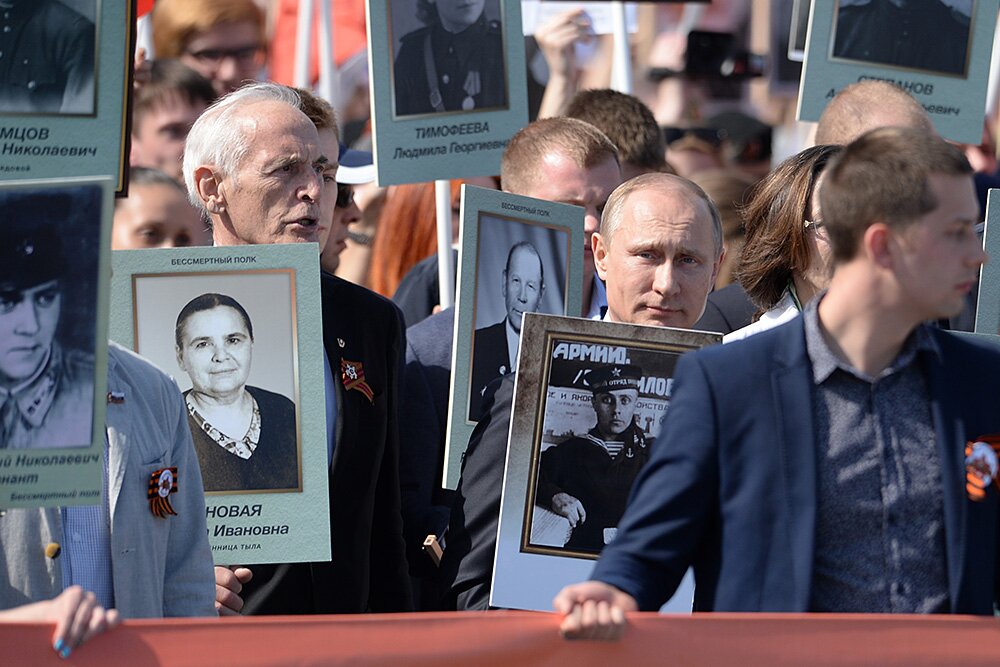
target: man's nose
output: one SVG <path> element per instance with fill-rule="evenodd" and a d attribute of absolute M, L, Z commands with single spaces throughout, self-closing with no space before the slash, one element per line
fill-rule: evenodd
<path fill-rule="evenodd" d="M 653 290 L 659 294 L 668 295 L 676 294 L 679 290 L 679 284 L 673 263 L 669 258 L 661 264 L 656 270 L 653 285 Z"/>
<path fill-rule="evenodd" d="M 240 85 L 239 76 L 240 69 L 235 57 L 231 56 L 226 56 L 219 63 L 215 73 L 215 77 L 226 85 L 227 89 L 234 89 Z"/>
<path fill-rule="evenodd" d="M 38 314 L 35 306 L 30 299 L 25 298 L 16 306 L 12 314 L 15 319 L 14 333 L 24 335 L 33 335 L 37 333 L 40 327 Z"/>
<path fill-rule="evenodd" d="M 311 174 L 303 185 L 300 194 L 302 199 L 318 204 L 323 188 L 323 175 L 311 170 L 308 173 Z"/>

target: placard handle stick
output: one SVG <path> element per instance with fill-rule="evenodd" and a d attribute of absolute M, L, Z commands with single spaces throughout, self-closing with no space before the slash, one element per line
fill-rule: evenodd
<path fill-rule="evenodd" d="M 320 61 L 318 94 L 336 109 L 339 101 L 336 97 L 338 89 L 337 83 L 338 79 L 338 73 L 334 56 L 334 39 L 331 15 L 331 5 L 334 0 L 320 0 L 321 21 L 319 31 L 319 57 Z"/>
<path fill-rule="evenodd" d="M 629 39 L 626 15 L 626 4 L 620 0 L 614 0 L 611 4 L 611 10 L 613 33 L 613 49 L 612 64 L 611 87 L 620 92 L 631 95 L 633 88 Z"/>
<path fill-rule="evenodd" d="M 296 33 L 296 40 L 295 47 L 296 51 L 294 65 L 293 80 L 296 87 L 309 88 L 309 56 L 311 49 L 312 24 L 313 16 L 313 0 L 299 0 Z"/>
<path fill-rule="evenodd" d="M 452 263 L 452 213 L 450 180 L 440 179 L 435 181 L 436 218 L 437 224 L 438 271 L 439 301 L 442 309 L 452 306 L 455 300 L 454 273 Z"/>

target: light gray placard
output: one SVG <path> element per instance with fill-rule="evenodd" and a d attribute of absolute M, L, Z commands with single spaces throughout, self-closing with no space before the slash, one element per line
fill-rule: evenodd
<path fill-rule="evenodd" d="M 590 407 L 585 381 L 577 380 L 567 387 L 567 368 L 557 368 L 555 363 L 570 364 L 571 377 L 603 365 L 627 363 L 641 366 L 642 372 L 635 421 L 648 438 L 645 447 L 651 447 L 659 431 L 660 419 L 668 410 L 674 365 L 682 353 L 722 341 L 719 334 L 533 314 L 527 314 L 524 323 L 508 443 L 490 605 L 505 608 L 550 610 L 553 598 L 566 585 L 588 579 L 597 555 L 573 550 L 559 544 L 570 531 L 568 520 L 536 505 L 537 476 L 542 451 L 565 440 L 568 434 L 583 435 L 595 424 L 594 408 Z"/>
<path fill-rule="evenodd" d="M 59 275 L 58 323 L 46 342 L 38 312 L 43 306 L 37 299 L 29 305 L 27 296 L 4 318 L 16 318 L 10 327 L 0 325 L 0 354 L 25 355 L 8 347 L 54 343 L 69 367 L 80 373 L 70 386 L 67 373 L 62 373 L 53 392 L 52 404 L 39 427 L 60 440 L 35 441 L 30 447 L 8 442 L 0 452 L 0 508 L 47 506 L 93 505 L 99 502 L 103 480 L 104 424 L 107 401 L 107 358 L 110 249 L 114 185 L 108 177 L 0 182 L 0 209 L 9 210 L 10 198 L 29 193 L 47 199 L 54 211 L 39 211 L 39 216 L 58 216 L 43 221 L 59 225 L 60 246 L 55 270 Z M 81 398 L 74 401 L 60 401 L 72 391 Z M 31 307 L 33 320 L 24 312 L 16 312 Z"/>
<path fill-rule="evenodd" d="M 378 185 L 423 182 L 438 179 L 497 175 L 503 150 L 511 136 L 527 123 L 526 73 L 519 0 L 487 0 L 483 3 L 486 20 L 498 22 L 502 32 L 505 102 L 488 108 L 408 113 L 411 109 L 400 104 L 402 100 L 413 96 L 397 93 L 408 89 L 405 85 L 417 77 L 426 78 L 423 53 L 403 57 L 407 69 L 415 70 L 397 81 L 395 65 L 403 38 L 423 28 L 417 18 L 417 0 L 367 0 L 369 62 L 374 156 Z M 495 79 L 487 74 L 479 78 L 487 86 Z M 492 59 L 486 65 L 493 65 L 496 61 Z M 410 39 L 415 44 L 423 41 Z"/>
<path fill-rule="evenodd" d="M 1000 228 L 1000 193 L 1000 189 L 989 189 L 985 222 L 983 233 L 983 246 L 991 259 L 980 270 L 978 298 L 974 331 L 978 333 L 995 335 L 1000 333 Z M 991 222 L 994 222 L 993 231 L 991 234 Z"/>
<path fill-rule="evenodd" d="M 179 367 L 175 339 L 175 328 L 180 310 L 195 297 L 215 292 L 234 299 L 246 310 L 253 329 L 253 352 L 247 386 L 279 394 L 294 403 L 296 450 L 297 485 L 279 489 L 206 492 L 208 533 L 217 564 L 242 564 L 330 560 L 330 549 L 327 444 L 318 253 L 315 243 L 122 251 L 113 252 L 114 275 L 112 284 L 111 335 L 115 341 L 143 355 L 177 380 L 183 391 L 192 388 L 188 375 Z M 206 481 L 212 475 L 203 470 Z"/>
<path fill-rule="evenodd" d="M 502 291 L 504 285 L 503 272 L 510 249 L 517 243 L 527 241 L 535 247 L 542 261 L 545 286 L 538 308 L 540 312 L 577 315 L 581 312 L 583 276 L 584 215 L 583 208 L 521 196 L 499 191 L 463 185 L 462 214 L 451 384 L 443 486 L 455 489 L 460 475 L 461 460 L 476 422 L 469 418 L 471 401 L 480 399 L 472 386 L 475 331 L 506 320 L 507 312 Z M 510 364 L 498 361 L 497 376 L 511 372 Z"/>
<path fill-rule="evenodd" d="M 979 144 L 981 139 L 990 64 L 999 0 L 947 0 L 957 13 L 970 17 L 969 42 L 965 72 L 954 74 L 864 61 L 834 56 L 834 37 L 837 29 L 837 15 L 841 5 L 864 4 L 864 0 L 832 0 L 828 2 L 814 2 L 808 31 L 805 66 L 802 75 L 797 116 L 799 120 L 817 121 L 833 95 L 849 84 L 866 79 L 881 79 L 900 85 L 926 108 L 937 130 L 944 138 L 963 143 Z M 910 3 L 918 15 L 926 9 L 925 3 L 939 0 L 921 0 Z"/>
<path fill-rule="evenodd" d="M 65 106 L 28 111 L 0 103 L 0 180 L 24 178 L 43 178 L 106 175 L 114 179 L 116 192 L 122 192 L 127 182 L 127 131 L 130 111 L 129 78 L 134 55 L 133 28 L 135 22 L 133 2 L 101 0 L 56 0 L 92 24 L 95 43 L 92 93 L 81 95 Z M 5 58 L 17 57 L 23 62 L 12 65 L 10 77 L 16 77 L 25 90 L 37 91 L 43 83 L 36 79 L 31 58 L 47 45 L 22 42 L 11 53 L 3 54 Z M 67 58 L 79 59 L 80 52 L 76 47 L 68 49 Z"/>

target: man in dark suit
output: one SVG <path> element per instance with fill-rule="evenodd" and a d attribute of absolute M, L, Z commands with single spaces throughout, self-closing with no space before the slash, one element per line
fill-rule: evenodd
<path fill-rule="evenodd" d="M 331 534 L 333 543 L 331 562 L 262 565 L 249 570 L 216 568 L 217 604 L 221 611 L 267 614 L 343 613 L 404 611 L 412 608 L 402 536 L 398 471 L 399 438 L 397 417 L 398 385 L 404 337 L 400 313 L 388 300 L 333 276 L 321 275 L 327 413 Z M 211 220 L 215 245 L 316 242 L 322 246 L 331 224 L 336 193 L 337 140 L 326 141 L 300 109 L 301 97 L 293 90 L 273 84 L 254 84 L 224 97 L 194 123 L 186 144 L 184 174 L 192 200 Z M 242 156 L 226 149 L 236 132 L 252 145 Z"/>
<path fill-rule="evenodd" d="M 537 311 L 544 291 L 544 271 L 540 256 L 532 244 L 528 242 L 519 242 L 510 248 L 502 275 L 501 288 L 506 314 L 502 321 L 475 331 L 473 349 L 473 364 L 471 372 L 471 388 L 469 404 L 469 420 L 476 421 L 481 413 L 481 396 L 491 381 L 516 369 L 521 322 L 524 313 Z"/>
<path fill-rule="evenodd" d="M 715 206 L 698 186 L 685 179 L 667 174 L 644 174 L 622 184 L 610 196 L 601 219 L 600 231 L 593 235 L 593 254 L 597 272 L 607 285 L 608 320 L 628 323 L 689 328 L 700 318 L 724 255 L 721 218 Z M 452 511 L 442 575 L 451 587 L 446 604 L 462 609 L 484 609 L 488 607 L 496 541 L 504 463 L 511 417 L 514 376 L 510 374 L 487 389 L 482 417 L 469 440 Z"/>
<path fill-rule="evenodd" d="M 555 599 L 567 635 L 614 637 L 624 625 L 623 610 L 654 609 L 669 596 L 689 564 L 696 570 L 696 611 L 971 613 L 992 615 L 997 593 L 997 456 L 991 444 L 1000 428 L 995 393 L 987 382 L 1000 370 L 1000 353 L 924 324 L 959 312 L 986 256 L 976 236 L 977 207 L 970 167 L 961 151 L 926 131 L 886 127 L 856 139 L 828 168 L 820 196 L 836 267 L 830 288 L 792 322 L 744 341 L 688 354 L 678 363 L 670 413 L 648 466 L 641 472 L 615 542 L 604 551 L 591 581 L 567 587 Z"/>

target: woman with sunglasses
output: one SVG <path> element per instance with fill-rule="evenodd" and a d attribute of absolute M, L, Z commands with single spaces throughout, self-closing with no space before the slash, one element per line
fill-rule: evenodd
<path fill-rule="evenodd" d="M 785 160 L 756 186 L 744 211 L 745 243 L 736 274 L 739 281 L 758 310 L 753 323 L 724 336 L 724 342 L 732 342 L 779 325 L 792 319 L 811 299 L 828 286 L 832 272 L 831 251 L 827 234 L 822 222 L 818 193 L 823 171 L 833 156 L 840 152 L 841 146 L 819 145 L 805 150 Z"/>

